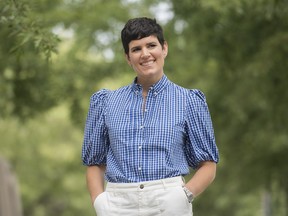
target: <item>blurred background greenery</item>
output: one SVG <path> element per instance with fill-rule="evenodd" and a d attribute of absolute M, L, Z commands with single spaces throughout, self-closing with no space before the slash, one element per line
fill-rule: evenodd
<path fill-rule="evenodd" d="M 0 154 L 9 161 L 17 175 L 20 186 L 24 216 L 63 216 L 94 215 L 85 184 L 85 169 L 80 160 L 84 125 L 90 97 L 92 93 L 102 88 L 115 89 L 123 85 L 130 84 L 135 75 L 126 64 L 120 40 L 120 32 L 127 19 L 137 16 L 155 17 L 163 27 L 169 46 L 169 53 L 165 66 L 165 72 L 172 81 L 188 88 L 198 88 L 205 92 L 214 124 L 217 142 L 221 156 L 216 180 L 210 188 L 194 201 L 194 214 L 198 216 L 288 216 L 288 167 L 287 163 L 288 147 L 288 60 L 288 0 L 282 0 L 131 0 L 0 0 L 0 36 L 1 40 L 0 55 Z"/>

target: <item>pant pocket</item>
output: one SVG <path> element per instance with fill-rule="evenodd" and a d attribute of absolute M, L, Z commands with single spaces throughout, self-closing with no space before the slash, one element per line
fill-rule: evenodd
<path fill-rule="evenodd" d="M 187 197 L 181 185 L 177 187 L 168 188 L 162 192 L 160 200 L 161 204 L 162 216 L 172 216 L 176 215 L 187 216 L 191 216 L 192 214 L 192 206 L 188 201 Z"/>
<path fill-rule="evenodd" d="M 98 195 L 94 201 L 93 205 L 96 212 L 97 216 L 104 216 L 105 214 L 105 209 L 107 209 L 106 200 L 107 200 L 106 197 L 106 192 L 102 192 L 102 193 Z"/>

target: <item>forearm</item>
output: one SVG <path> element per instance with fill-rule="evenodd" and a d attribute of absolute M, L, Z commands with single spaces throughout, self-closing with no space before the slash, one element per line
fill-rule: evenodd
<path fill-rule="evenodd" d="M 93 203 L 95 199 L 98 195 L 104 191 L 104 174 L 106 167 L 104 166 L 89 166 L 88 168 L 87 166 L 86 177 L 86 181 L 89 193 L 90 193 L 90 195 L 92 203 Z"/>
<path fill-rule="evenodd" d="M 185 186 L 193 193 L 194 197 L 198 196 L 200 194 L 212 183 L 215 178 L 216 174 L 216 163 L 214 162 L 208 161 L 204 161 L 206 162 L 202 162 L 197 170 L 191 179 L 187 182 Z"/>

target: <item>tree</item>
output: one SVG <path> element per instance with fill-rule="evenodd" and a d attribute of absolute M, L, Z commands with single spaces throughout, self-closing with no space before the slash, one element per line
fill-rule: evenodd
<path fill-rule="evenodd" d="M 224 1 L 217 2 L 196 0 L 194 1 L 174 1 L 175 23 L 179 20 L 184 22 L 186 26 L 182 37 L 185 42 L 185 56 L 192 56 L 191 53 L 195 54 L 195 50 L 201 56 L 200 60 L 204 69 L 209 71 L 209 77 L 207 81 L 211 112 L 214 113 L 214 121 L 221 154 L 224 162 L 223 171 L 226 177 L 223 181 L 232 182 L 238 187 L 237 191 L 242 193 L 255 192 L 259 189 L 265 188 L 273 193 L 286 190 L 286 201 L 288 196 L 287 189 L 287 176 L 288 172 L 284 155 L 288 152 L 287 139 L 287 128 L 288 118 L 285 113 L 288 105 L 288 91 L 285 83 L 288 79 L 286 57 L 288 53 L 287 40 L 288 40 L 287 1 Z M 274 214 L 281 215 L 279 209 L 287 208 L 288 204 L 279 204 L 274 198 Z M 278 188 L 275 192 L 275 183 Z"/>
<path fill-rule="evenodd" d="M 5 43 L 2 43 L 0 53 L 1 62 L 0 67 L 0 90 L 1 94 L 0 105 L 0 112 L 2 116 L 12 115 L 16 115 L 24 118 L 33 115 L 49 108 L 56 103 L 49 91 L 51 78 L 49 71 L 49 66 L 43 57 L 41 57 L 42 53 L 49 59 L 52 53 L 57 51 L 56 46 L 57 46 L 58 38 L 46 29 L 41 27 L 41 22 L 31 10 L 26 1 L 17 1 L 7 0 L 0 2 L 1 12 L 1 18 L 0 23 L 1 27 L 0 34 L 1 40 Z M 49 73 L 44 73 L 40 71 L 46 71 Z"/>
<path fill-rule="evenodd" d="M 119 28 L 128 17 L 129 6 L 124 6 L 119 2 L 85 1 L 81 2 L 75 1 L 50 1 L 4 0 L 1 4 L 1 25 L 0 36 L 6 43 L 1 47 L 0 56 L 2 60 L 0 66 L 1 97 L 0 104 L 1 116 L 16 116 L 25 119 L 47 110 L 65 100 L 71 106 L 72 114 L 81 113 L 81 100 L 83 96 L 83 91 L 87 92 L 87 88 L 95 87 L 95 77 L 100 79 L 112 71 L 116 74 L 119 67 L 115 67 L 121 57 L 114 54 L 120 50 L 119 37 Z M 71 37 L 67 39 L 56 31 L 70 31 Z M 60 46 L 66 46 L 65 54 L 60 53 L 54 56 Z M 105 57 L 114 55 L 113 62 Z"/>

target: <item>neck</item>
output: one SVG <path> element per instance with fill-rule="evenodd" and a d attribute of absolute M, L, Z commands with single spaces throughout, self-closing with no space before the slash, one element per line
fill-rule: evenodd
<path fill-rule="evenodd" d="M 150 87 L 156 83 L 157 82 L 138 82 L 138 85 L 139 83 L 142 87 L 142 96 L 145 97 L 147 96 L 148 92 Z"/>
<path fill-rule="evenodd" d="M 161 76 L 157 77 L 148 77 L 150 78 L 144 77 L 139 77 L 138 75 L 137 79 L 137 83 L 141 85 L 143 89 L 143 97 L 145 94 L 146 96 L 148 92 L 150 87 L 156 83 L 162 78 L 163 74 Z"/>

